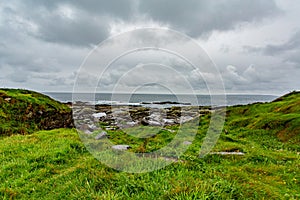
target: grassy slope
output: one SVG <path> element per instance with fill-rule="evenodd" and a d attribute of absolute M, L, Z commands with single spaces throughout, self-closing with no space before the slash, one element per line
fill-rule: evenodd
<path fill-rule="evenodd" d="M 300 117 L 300 93 L 293 93 L 282 98 L 276 102 L 243 106 L 228 107 L 228 115 L 225 126 L 228 134 L 222 134 L 214 151 L 244 151 L 246 156 L 231 156 L 209 155 L 202 159 L 198 158 L 197 154 L 208 124 L 209 116 L 203 116 L 199 129 L 199 133 L 190 148 L 182 158 L 185 162 L 175 163 L 163 169 L 149 173 L 141 174 L 129 174 L 113 170 L 103 165 L 88 153 L 74 130 L 68 129 L 60 129 L 49 131 L 41 131 L 27 136 L 17 135 L 1 138 L 0 143 L 0 195 L 6 199 L 13 198 L 60 199 L 64 198 L 75 199 L 219 199 L 299 199 L 300 189 L 299 121 Z M 126 136 L 118 132 L 116 136 L 126 142 Z M 164 137 L 158 136 L 152 140 L 152 144 Z M 133 147 L 132 151 L 140 150 L 139 144 Z M 160 135 L 167 135 L 163 131 Z"/>
<path fill-rule="evenodd" d="M 295 150 L 300 152 L 300 92 L 293 92 L 278 99 L 271 103 L 258 104 L 254 104 L 246 106 L 242 106 L 230 107 L 228 110 L 228 114 L 226 126 L 231 134 L 239 138 L 245 137 L 259 143 L 260 145 L 279 149 L 287 147 L 291 150 Z"/>
<path fill-rule="evenodd" d="M 26 90 L 18 89 L 0 89 L 0 136 L 4 135 L 19 134 L 24 134 L 31 133 L 42 128 L 40 124 L 45 124 L 48 119 L 56 113 L 61 114 L 70 112 L 70 108 L 52 99 L 45 95 L 35 92 Z"/>

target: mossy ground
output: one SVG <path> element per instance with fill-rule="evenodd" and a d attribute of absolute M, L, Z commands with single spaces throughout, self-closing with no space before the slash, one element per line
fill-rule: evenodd
<path fill-rule="evenodd" d="M 299 141 L 300 97 L 299 93 L 293 93 L 271 103 L 231 107 L 227 108 L 227 116 L 224 129 L 213 151 L 237 151 L 244 152 L 245 156 L 231 155 L 209 155 L 199 159 L 198 154 L 209 123 L 209 115 L 202 116 L 197 134 L 192 144 L 185 154 L 179 158 L 183 162 L 176 162 L 162 169 L 148 173 L 134 174 L 116 171 L 104 165 L 93 157 L 86 149 L 79 138 L 77 132 L 72 129 L 57 129 L 49 131 L 41 131 L 28 135 L 14 135 L 0 138 L 0 196 L 4 199 L 155 199 L 300 199 L 300 154 Z M 133 144 L 131 151 L 138 152 L 155 150 L 167 144 L 176 132 L 161 130 L 157 136 L 149 138 L 147 142 L 127 135 L 121 131 L 113 131 L 109 132 L 114 143 L 122 143 Z M 132 130 L 132 133 L 137 133 L 141 130 Z M 176 130 L 176 126 L 168 128 Z"/>

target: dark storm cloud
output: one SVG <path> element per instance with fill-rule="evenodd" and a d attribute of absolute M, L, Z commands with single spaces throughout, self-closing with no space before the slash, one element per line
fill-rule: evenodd
<path fill-rule="evenodd" d="M 216 30 L 222 31 L 223 30 L 228 30 L 233 28 L 240 23 L 258 21 L 265 17 L 277 15 L 280 11 L 274 0 L 233 0 L 229 1 L 223 0 L 214 1 L 210 0 L 201 0 L 203 1 L 195 0 L 186 1 L 178 0 L 152 0 L 150 1 L 140 1 L 139 10 L 141 13 L 145 13 L 151 18 L 158 21 L 162 21 L 170 24 L 173 28 L 184 31 L 191 36 L 197 37 L 197 36 Z"/>

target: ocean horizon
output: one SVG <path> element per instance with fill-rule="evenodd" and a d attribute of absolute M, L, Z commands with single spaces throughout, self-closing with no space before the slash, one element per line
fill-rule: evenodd
<path fill-rule="evenodd" d="M 269 102 L 274 100 L 279 97 L 274 95 L 250 94 L 225 94 L 226 104 L 224 105 L 224 101 L 220 99 L 220 103 L 216 103 L 219 105 L 212 105 L 211 100 L 211 96 L 213 96 L 213 98 L 218 100 L 218 96 L 221 99 L 225 98 L 223 95 L 207 95 L 199 94 L 195 95 L 187 94 L 145 94 L 109 93 L 97 93 L 93 94 L 89 93 L 77 93 L 74 96 L 72 92 L 43 92 L 47 95 L 58 101 L 62 102 L 83 101 L 83 103 L 87 99 L 94 99 L 89 103 L 98 104 L 113 104 L 117 105 L 119 104 L 148 105 L 146 106 L 164 104 L 164 106 L 171 106 L 176 104 L 200 106 L 225 106 L 241 105 L 245 105 L 258 102 Z"/>

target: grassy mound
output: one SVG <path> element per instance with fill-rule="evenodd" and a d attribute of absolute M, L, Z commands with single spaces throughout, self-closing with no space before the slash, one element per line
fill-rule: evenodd
<path fill-rule="evenodd" d="M 26 90 L 18 89 L 0 89 L 0 135 L 23 134 L 31 133 L 38 130 L 45 129 L 51 129 L 64 127 L 68 127 L 72 126 L 71 109 L 65 105 L 61 104 L 60 102 L 56 101 L 45 95 L 35 92 Z"/>

